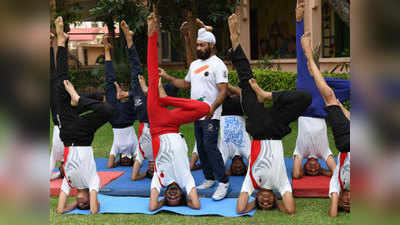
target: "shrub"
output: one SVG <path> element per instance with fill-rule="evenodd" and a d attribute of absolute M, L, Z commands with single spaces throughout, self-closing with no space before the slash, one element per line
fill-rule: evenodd
<path fill-rule="evenodd" d="M 253 69 L 253 73 L 260 87 L 265 90 L 292 90 L 296 89 L 297 74 L 293 72 L 286 72 L 271 70 Z M 85 88 L 89 86 L 104 88 L 105 86 L 105 72 L 103 67 L 98 67 L 88 70 L 74 70 L 70 71 L 71 79 L 75 86 L 79 89 Z M 115 65 L 116 77 L 120 84 L 130 84 L 130 74 L 128 66 L 122 64 L 120 65 Z M 167 70 L 168 74 L 177 78 L 183 78 L 186 76 L 187 70 Z M 229 73 L 229 83 L 237 87 L 239 81 L 235 71 L 230 70 Z M 325 74 L 325 76 L 343 79 L 350 79 L 350 74 Z M 181 90 L 178 92 L 179 97 L 188 98 L 190 97 L 190 92 Z M 147 79 L 147 71 L 144 71 L 144 75 Z"/>

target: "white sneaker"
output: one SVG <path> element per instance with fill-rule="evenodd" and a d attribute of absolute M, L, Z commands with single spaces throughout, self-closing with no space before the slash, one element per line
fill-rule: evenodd
<path fill-rule="evenodd" d="M 219 183 L 218 187 L 217 188 L 212 197 L 213 199 L 219 201 L 217 200 L 222 200 L 227 195 L 230 185 L 229 181 L 228 183 Z"/>
<path fill-rule="evenodd" d="M 201 185 L 197 186 L 197 189 L 201 190 L 203 189 L 207 189 L 213 186 L 214 186 L 215 182 L 215 180 L 205 180 Z"/>

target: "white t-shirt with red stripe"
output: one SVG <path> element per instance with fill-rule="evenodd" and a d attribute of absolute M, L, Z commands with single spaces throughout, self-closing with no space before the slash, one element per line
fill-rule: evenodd
<path fill-rule="evenodd" d="M 155 170 L 154 175 L 152 179 L 151 185 L 151 189 L 156 188 L 160 193 L 160 189 L 166 187 L 174 182 L 178 184 L 179 187 L 186 191 L 187 195 L 195 186 L 195 182 L 192 175 L 190 171 L 190 167 L 188 159 L 187 154 L 188 149 L 184 138 L 180 134 L 176 133 L 168 133 L 159 136 L 159 146 L 158 153 L 155 160 Z"/>
<path fill-rule="evenodd" d="M 137 151 L 136 160 L 141 164 L 143 164 L 143 161 L 146 159 L 150 161 L 154 161 L 153 156 L 152 143 L 150 131 L 148 123 L 141 123 L 139 126 L 139 142 L 136 153 Z"/>
<path fill-rule="evenodd" d="M 61 188 L 62 191 L 69 195 L 71 188 L 83 189 L 87 188 L 91 191 L 94 190 L 98 192 L 100 185 L 100 180 L 97 173 L 96 168 L 95 160 L 94 159 L 93 150 L 91 146 L 71 146 L 69 147 L 65 147 L 64 155 L 65 159 L 64 165 L 65 175 Z"/>
<path fill-rule="evenodd" d="M 329 197 L 331 197 L 332 193 L 337 193 L 339 194 L 341 190 L 341 186 L 340 181 L 342 182 L 343 188 L 343 189 L 348 190 L 350 190 L 350 152 L 348 152 L 347 155 L 348 156 L 344 158 L 343 164 L 341 166 L 341 155 L 343 158 L 343 153 L 339 153 L 337 165 L 331 178 L 329 192 Z M 339 177 L 339 173 L 340 175 L 340 180 Z"/>
<path fill-rule="evenodd" d="M 252 146 L 251 153 L 249 163 L 249 167 L 240 192 L 247 192 L 250 197 L 254 190 L 262 188 L 270 190 L 275 190 L 279 191 L 282 196 L 287 192 L 292 192 L 292 188 L 287 175 L 286 168 L 284 161 L 283 149 L 282 140 L 252 140 Z"/>
<path fill-rule="evenodd" d="M 218 89 L 217 84 L 222 83 L 228 83 L 228 70 L 226 66 L 223 61 L 219 58 L 214 55 L 209 58 L 205 60 L 198 59 L 192 62 L 189 69 L 189 70 L 184 80 L 191 83 L 191 99 L 203 101 L 207 103 L 211 106 L 216 99 L 219 93 Z M 220 119 L 221 114 L 222 110 L 222 106 L 219 106 L 215 111 L 212 119 Z"/>

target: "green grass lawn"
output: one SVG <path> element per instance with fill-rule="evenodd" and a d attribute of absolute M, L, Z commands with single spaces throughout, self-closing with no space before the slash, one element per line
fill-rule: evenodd
<path fill-rule="evenodd" d="M 88 216 L 84 215 L 56 215 L 57 197 L 50 197 L 50 224 L 72 224 L 76 225 L 81 224 L 350 224 L 350 214 L 341 214 L 336 218 L 333 219 L 328 217 L 329 203 L 329 199 L 296 198 L 296 215 L 286 215 L 277 211 L 257 211 L 253 217 L 228 218 L 213 216 L 184 216 L 166 212 L 162 212 L 155 215 L 131 214 L 108 214 L 92 215 Z M 93 144 L 94 152 L 95 157 L 108 157 L 113 139 L 113 134 L 110 124 L 106 124 L 97 131 Z M 283 139 L 284 151 L 285 157 L 291 157 L 293 153 L 296 141 L 297 133 L 297 122 L 291 123 L 292 132 Z M 195 140 L 194 136 L 193 123 L 182 126 L 180 131 L 184 134 L 189 148 L 190 153 L 193 148 Z M 328 132 L 329 142 L 332 151 L 336 157 L 338 152 L 334 145 L 331 129 L 329 127 Z M 138 123 L 135 123 L 136 134 L 138 132 Z M 51 125 L 50 140 L 52 133 L 52 123 Z"/>

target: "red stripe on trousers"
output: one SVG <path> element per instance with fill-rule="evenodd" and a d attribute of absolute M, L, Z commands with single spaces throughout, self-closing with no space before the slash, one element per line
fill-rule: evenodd
<path fill-rule="evenodd" d="M 144 124 L 142 123 L 140 123 L 139 126 L 139 148 L 141 155 L 142 153 L 143 158 L 145 158 L 144 152 L 143 151 L 141 147 L 140 138 L 142 134 L 144 128 Z"/>
<path fill-rule="evenodd" d="M 64 149 L 64 164 L 62 165 L 64 169 L 65 177 L 65 178 L 67 181 L 68 185 L 72 188 L 71 183 L 71 181 L 69 180 L 64 167 L 66 164 L 69 153 L 70 148 L 69 146 L 65 146 Z"/>
<path fill-rule="evenodd" d="M 252 173 L 252 168 L 254 164 L 255 161 L 260 153 L 261 149 L 261 141 L 259 140 L 252 140 L 251 148 L 250 165 L 250 172 L 249 174 L 252 182 L 255 189 L 259 189 L 259 186 L 254 178 L 253 174 Z"/>
<path fill-rule="evenodd" d="M 65 146 L 67 147 L 64 147 L 64 165 L 67 161 L 67 159 L 69 152 L 69 146 Z"/>
<path fill-rule="evenodd" d="M 157 175 L 157 177 L 159 180 L 160 185 L 164 188 L 165 187 L 162 183 L 160 177 L 158 175 L 157 165 L 156 158 L 159 152 L 160 145 L 160 141 L 159 136 L 154 136 L 156 137 L 152 137 L 153 156 L 155 171 Z"/>
<path fill-rule="evenodd" d="M 341 172 L 340 172 L 346 158 L 347 158 L 348 154 L 347 152 L 343 152 L 345 153 L 340 153 L 340 157 L 339 161 L 340 159 L 339 174 L 339 181 L 341 188 L 341 190 L 345 190 L 343 188 L 343 183 L 341 177 Z"/>

